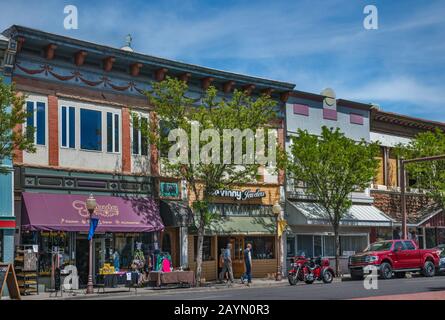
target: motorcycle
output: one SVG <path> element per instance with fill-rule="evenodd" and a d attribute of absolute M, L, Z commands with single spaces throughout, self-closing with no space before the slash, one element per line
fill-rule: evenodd
<path fill-rule="evenodd" d="M 296 256 L 293 263 L 291 263 L 291 268 L 288 274 L 288 280 L 291 285 L 296 285 L 299 281 L 303 281 L 307 284 L 312 284 L 315 280 L 322 281 L 325 283 L 332 283 L 334 276 L 334 270 L 330 266 L 329 259 L 319 257 L 315 258 L 307 258 L 304 256 Z"/>

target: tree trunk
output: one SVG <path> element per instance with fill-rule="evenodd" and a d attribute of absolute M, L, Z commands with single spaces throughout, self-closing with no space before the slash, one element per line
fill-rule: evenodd
<path fill-rule="evenodd" d="M 340 267 L 339 263 L 340 251 L 340 247 L 339 228 L 339 224 L 338 226 L 337 224 L 333 226 L 334 230 L 335 244 L 335 261 L 336 265 L 335 270 L 337 278 L 339 275 L 340 277 Z"/>
<path fill-rule="evenodd" d="M 204 224 L 201 220 L 198 230 L 197 252 L 196 263 L 196 282 L 197 286 L 201 286 L 202 265 L 202 255 L 203 249 L 204 229 Z"/>

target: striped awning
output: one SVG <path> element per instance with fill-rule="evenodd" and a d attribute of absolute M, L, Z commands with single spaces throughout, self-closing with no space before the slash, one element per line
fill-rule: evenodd
<path fill-rule="evenodd" d="M 286 212 L 288 216 L 288 222 L 292 225 L 302 225 L 306 224 L 315 225 L 320 225 L 331 224 L 328 215 L 322 206 L 315 202 L 308 202 L 286 201 Z M 382 212 L 382 211 L 372 205 L 360 204 L 353 204 L 352 206 L 340 222 L 341 225 L 350 226 L 392 226 L 393 220 Z"/>

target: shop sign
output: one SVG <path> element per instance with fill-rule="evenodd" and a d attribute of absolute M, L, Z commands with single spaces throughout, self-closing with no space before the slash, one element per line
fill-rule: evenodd
<path fill-rule="evenodd" d="M 163 197 L 172 197 L 176 198 L 179 197 L 179 188 L 178 183 L 164 182 L 160 182 L 160 196 Z"/>
<path fill-rule="evenodd" d="M 97 204 L 97 206 L 94 212 L 94 214 L 102 217 L 108 218 L 119 215 L 119 210 L 118 206 L 114 205 L 110 205 L 109 203 L 105 205 L 101 205 Z M 79 215 L 85 218 L 89 218 L 91 216 L 90 215 L 86 207 L 86 203 L 84 201 L 76 200 L 72 202 L 72 206 L 77 210 Z"/>
<path fill-rule="evenodd" d="M 246 190 L 231 190 L 219 189 L 214 191 L 212 195 L 216 197 L 234 198 L 234 199 L 242 201 L 247 200 L 262 198 L 266 196 L 265 192 L 258 189 L 255 190 L 257 191 L 251 191 L 250 189 Z"/>

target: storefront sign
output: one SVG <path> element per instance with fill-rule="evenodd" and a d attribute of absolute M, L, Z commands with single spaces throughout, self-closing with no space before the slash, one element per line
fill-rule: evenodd
<path fill-rule="evenodd" d="M 179 188 L 178 183 L 164 182 L 160 182 L 160 196 L 163 197 L 172 197 L 176 198 L 179 197 Z"/>
<path fill-rule="evenodd" d="M 212 195 L 216 197 L 220 197 L 233 198 L 237 200 L 242 200 L 240 201 L 255 199 L 262 198 L 266 196 L 265 192 L 258 189 L 256 191 L 246 190 L 243 191 L 239 190 L 227 190 L 221 189 L 219 190 L 215 190 Z"/>
<path fill-rule="evenodd" d="M 107 218 L 120 215 L 119 214 L 119 210 L 118 206 L 112 205 L 108 203 L 109 204 L 103 205 L 97 204 L 97 206 L 94 212 L 95 215 L 101 216 Z M 73 207 L 78 211 L 79 215 L 85 218 L 89 218 L 91 216 L 90 215 L 86 207 L 86 203 L 83 201 L 76 200 L 72 202 Z"/>

